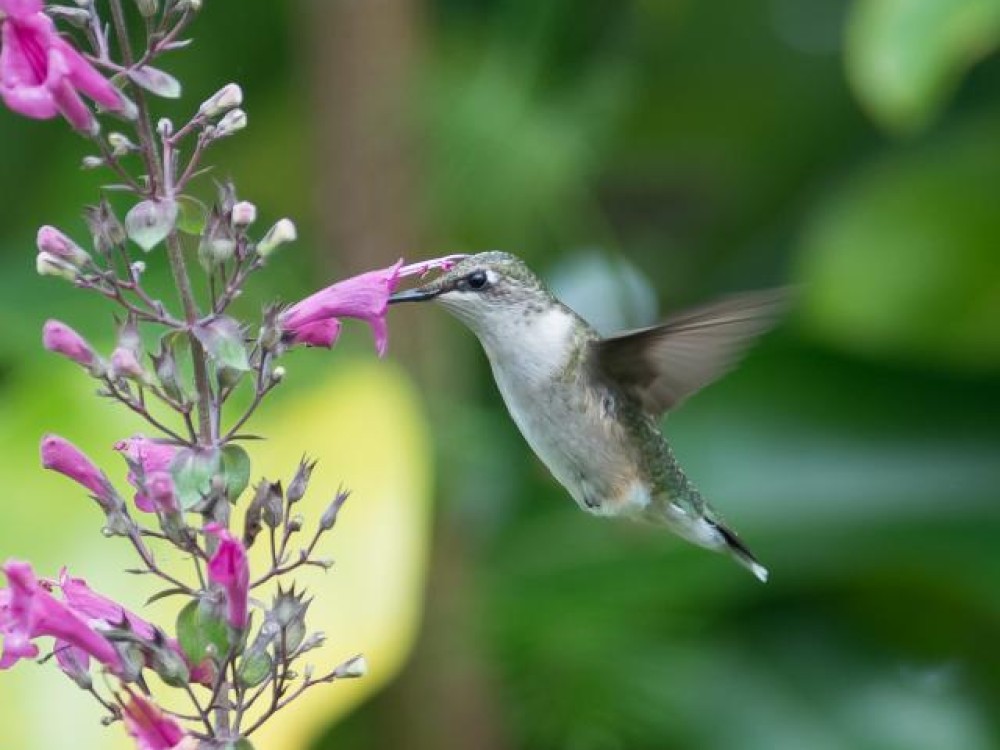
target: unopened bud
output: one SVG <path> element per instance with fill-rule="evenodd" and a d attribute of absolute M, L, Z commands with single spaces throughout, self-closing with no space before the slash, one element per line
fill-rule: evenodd
<path fill-rule="evenodd" d="M 368 671 L 368 666 L 364 657 L 359 655 L 338 666 L 334 673 L 337 678 L 357 678 L 365 676 Z"/>
<path fill-rule="evenodd" d="M 248 120 L 246 113 L 241 109 L 233 109 L 226 113 L 220 120 L 215 129 L 214 138 L 222 138 L 230 136 L 246 127 Z"/>
<path fill-rule="evenodd" d="M 93 350 L 83 337 L 67 325 L 57 320 L 48 320 L 43 327 L 43 345 L 46 350 L 60 354 L 85 367 L 91 367 L 97 358 Z"/>
<path fill-rule="evenodd" d="M 274 224 L 257 246 L 257 252 L 263 259 L 268 257 L 280 246 L 297 240 L 297 231 L 294 223 L 289 218 L 283 218 Z"/>
<path fill-rule="evenodd" d="M 316 461 L 309 461 L 304 457 L 300 462 L 295 475 L 288 487 L 286 494 L 289 504 L 293 504 L 302 499 L 306 491 L 313 471 L 316 465 Z"/>
<path fill-rule="evenodd" d="M 208 270 L 231 259 L 236 249 L 236 245 L 231 228 L 224 219 L 218 207 L 212 209 L 202 234 L 199 246 L 199 258 L 204 268 Z"/>
<path fill-rule="evenodd" d="M 135 2 L 140 14 L 145 18 L 151 18 L 156 15 L 158 8 L 158 0 L 135 0 Z"/>
<path fill-rule="evenodd" d="M 94 246 L 100 254 L 106 254 L 116 247 L 125 243 L 127 236 L 124 228 L 105 198 L 96 206 L 88 207 L 85 212 L 85 218 L 92 234 Z"/>
<path fill-rule="evenodd" d="M 247 201 L 239 201 L 233 205 L 231 212 L 231 222 L 234 227 L 239 228 L 245 228 L 253 224 L 256 220 L 257 214 L 257 210 L 255 205 Z"/>
<path fill-rule="evenodd" d="M 56 228 L 46 225 L 38 230 L 36 242 L 38 250 L 61 259 L 74 266 L 81 267 L 88 265 L 91 260 L 90 255 L 67 236 Z"/>
<path fill-rule="evenodd" d="M 119 132 L 110 132 L 107 137 L 108 142 L 115 156 L 123 156 L 137 149 L 134 143 L 125 135 Z"/>
<path fill-rule="evenodd" d="M 174 127 L 172 121 L 168 118 L 165 117 L 158 120 L 156 128 L 158 134 L 163 138 L 168 138 L 174 133 Z"/>
<path fill-rule="evenodd" d="M 205 117 L 211 118 L 240 106 L 243 100 L 243 95 L 241 87 L 234 83 L 230 83 L 219 90 L 211 97 L 202 103 L 199 108 L 199 114 Z"/>
<path fill-rule="evenodd" d="M 89 670 L 89 658 L 85 652 L 64 641 L 58 641 L 55 648 L 54 653 L 59 668 L 79 686 L 85 690 L 89 690 L 93 684 Z"/>
<path fill-rule="evenodd" d="M 103 158 L 96 156 L 89 155 L 82 158 L 82 167 L 85 169 L 96 169 L 102 167 L 105 163 Z"/>
<path fill-rule="evenodd" d="M 250 537 L 250 541 L 255 536 L 261 519 L 272 528 L 279 527 L 283 518 L 283 490 L 280 482 L 269 482 L 265 479 L 257 485 L 254 497 L 247 511 L 244 538 Z"/>
<path fill-rule="evenodd" d="M 320 526 L 325 532 L 333 528 L 336 522 L 339 511 L 350 495 L 350 491 L 339 490 L 337 494 L 325 510 L 321 517 Z"/>
<path fill-rule="evenodd" d="M 271 377 L 272 381 L 276 383 L 280 383 L 284 379 L 286 375 L 286 371 L 285 367 L 281 366 L 277 366 L 272 370 Z"/>
<path fill-rule="evenodd" d="M 37 254 L 36 263 L 36 269 L 39 275 L 61 277 L 71 281 L 75 281 L 79 275 L 78 269 L 73 265 L 47 252 L 41 252 Z"/>
<path fill-rule="evenodd" d="M 63 6 L 50 5 L 45 10 L 54 18 L 59 19 L 63 19 L 80 28 L 88 28 L 90 21 L 90 12 L 82 8 L 74 8 Z"/>
<path fill-rule="evenodd" d="M 146 265 L 144 261 L 136 261 L 131 264 L 132 273 L 137 277 L 141 276 L 146 271 Z"/>
<path fill-rule="evenodd" d="M 115 377 L 139 379 L 143 379 L 146 374 L 134 351 L 128 348 L 119 346 L 113 352 L 110 358 L 110 362 L 113 373 Z"/>
<path fill-rule="evenodd" d="M 304 518 L 301 514 L 297 514 L 290 519 L 289 518 L 288 526 L 289 532 L 297 532 L 301 530 L 304 524 Z"/>

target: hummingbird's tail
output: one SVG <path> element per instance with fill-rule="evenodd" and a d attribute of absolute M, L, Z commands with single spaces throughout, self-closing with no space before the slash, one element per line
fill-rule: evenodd
<path fill-rule="evenodd" d="M 709 521 L 722 538 L 727 551 L 734 560 L 747 569 L 762 582 L 766 582 L 769 574 L 767 569 L 758 561 L 754 555 L 736 533 L 729 529 L 724 525 L 715 521 Z"/>

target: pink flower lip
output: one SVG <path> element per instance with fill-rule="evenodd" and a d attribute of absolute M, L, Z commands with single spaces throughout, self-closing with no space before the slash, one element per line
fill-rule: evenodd
<path fill-rule="evenodd" d="M 14 111 L 34 119 L 49 119 L 61 113 L 79 132 L 94 133 L 98 127 L 96 119 L 80 97 L 81 93 L 108 110 L 124 111 L 127 105 L 118 90 L 93 67 L 83 56 L 58 34 L 51 19 L 45 15 L 39 0 L 2 0 L 0 10 L 7 15 L 0 23 L 0 98 Z"/>

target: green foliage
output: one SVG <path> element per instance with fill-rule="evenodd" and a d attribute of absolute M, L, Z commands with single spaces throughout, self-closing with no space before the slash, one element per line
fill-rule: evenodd
<path fill-rule="evenodd" d="M 200 664 L 207 658 L 212 658 L 218 663 L 224 659 L 231 646 L 231 630 L 226 622 L 224 613 L 211 603 L 203 601 L 192 601 L 187 604 L 178 615 L 176 627 L 177 637 L 183 651 L 192 664 Z"/>
<path fill-rule="evenodd" d="M 969 68 L 995 50 L 1000 42 L 1000 0 L 855 0 L 848 26 L 845 54 L 848 74 L 858 97 L 879 123 L 891 131 L 910 133 L 922 130 L 939 115 Z"/>

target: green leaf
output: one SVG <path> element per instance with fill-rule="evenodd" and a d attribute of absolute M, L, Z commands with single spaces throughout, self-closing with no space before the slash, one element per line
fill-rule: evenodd
<path fill-rule="evenodd" d="M 204 203 L 190 196 L 182 196 L 177 199 L 178 210 L 177 229 L 186 234 L 200 237 L 205 227 L 208 210 Z"/>
<path fill-rule="evenodd" d="M 171 475 L 174 481 L 175 489 L 182 510 L 192 510 L 210 493 L 212 478 L 221 470 L 221 455 L 218 450 L 206 449 L 182 449 L 175 457 L 170 468 Z"/>
<path fill-rule="evenodd" d="M 231 502 L 235 502 L 243 492 L 249 484 L 251 472 L 251 461 L 249 455 L 240 445 L 231 444 L 222 449 L 222 455 L 223 471 L 226 482 L 227 496 Z"/>
<path fill-rule="evenodd" d="M 177 637 L 183 651 L 192 664 L 201 664 L 207 656 L 219 660 L 225 657 L 231 645 L 229 628 L 222 612 L 217 612 L 208 604 L 203 601 L 192 601 L 182 609 L 177 618 Z"/>
<path fill-rule="evenodd" d="M 214 319 L 208 324 L 195 326 L 194 331 L 195 335 L 210 356 L 220 368 L 242 372 L 248 371 L 250 367 L 244 342 L 243 334 L 238 322 L 232 318 L 223 316 Z"/>
<path fill-rule="evenodd" d="M 177 202 L 171 200 L 146 200 L 139 203 L 130 210 L 126 216 L 125 226 L 128 237 L 145 251 L 148 252 L 166 238 L 175 227 L 178 214 Z"/>
<path fill-rule="evenodd" d="M 805 228 L 799 277 L 804 282 L 803 309 L 805 320 L 818 334 L 844 348 L 872 356 L 971 369 L 995 367 L 1000 361 L 1000 274 L 997 267 L 997 239 L 1000 235 L 1000 214 L 995 206 L 996 176 L 1000 171 L 1000 118 L 994 115 L 951 130 L 924 146 L 895 153 L 853 176 L 824 203 Z"/>
<path fill-rule="evenodd" d="M 245 687 L 254 687 L 263 682 L 271 672 L 272 660 L 269 654 L 265 651 L 250 651 L 241 661 L 238 673 L 240 683 Z"/>
<path fill-rule="evenodd" d="M 846 43 L 846 60 L 848 77 L 856 95 L 883 127 L 898 132 L 915 132 L 926 126 L 944 106 L 963 76 L 972 65 L 993 51 L 1000 42 L 1000 0 L 857 0 L 848 21 Z"/>

